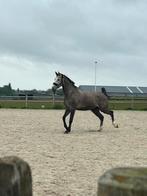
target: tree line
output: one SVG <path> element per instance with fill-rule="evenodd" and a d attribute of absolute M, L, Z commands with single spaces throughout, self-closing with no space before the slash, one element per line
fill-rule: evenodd
<path fill-rule="evenodd" d="M 52 96 L 53 92 L 52 93 L 52 89 L 43 90 L 39 90 L 35 89 L 29 90 L 25 89 L 27 90 L 22 90 L 18 89 L 16 90 L 12 88 L 11 83 L 7 84 L 9 85 L 5 85 L 2 87 L 0 87 L 0 96 L 20 96 L 24 95 L 37 96 Z M 57 95 L 59 96 L 63 96 L 63 92 L 62 89 L 60 89 L 57 91 Z"/>
<path fill-rule="evenodd" d="M 10 96 L 14 95 L 15 92 L 12 88 L 10 83 L 7 85 L 2 86 L 4 87 L 0 87 L 0 96 Z"/>

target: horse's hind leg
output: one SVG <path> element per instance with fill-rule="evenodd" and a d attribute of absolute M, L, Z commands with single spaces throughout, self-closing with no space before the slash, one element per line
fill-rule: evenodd
<path fill-rule="evenodd" d="M 68 129 L 68 127 L 66 123 L 66 117 L 69 115 L 70 111 L 71 110 L 66 109 L 62 119 L 63 119 L 63 123 L 66 130 L 65 133 L 69 132 Z"/>
<path fill-rule="evenodd" d="M 118 124 L 115 123 L 114 116 L 114 112 L 110 110 L 111 111 L 108 110 L 104 110 L 106 111 L 101 111 L 111 116 L 113 126 L 116 128 L 118 128 Z"/>
<path fill-rule="evenodd" d="M 99 108 L 96 108 L 91 110 L 100 120 L 100 127 L 98 131 L 101 131 L 103 126 L 103 124 L 104 116 L 100 113 Z"/>

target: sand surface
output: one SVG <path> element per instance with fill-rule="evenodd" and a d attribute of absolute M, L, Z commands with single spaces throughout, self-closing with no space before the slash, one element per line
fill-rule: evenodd
<path fill-rule="evenodd" d="M 19 156 L 29 163 L 32 169 L 33 181 L 34 196 L 96 196 L 98 178 L 107 170 L 114 167 L 127 166 L 147 166 L 147 112 L 131 111 L 114 111 L 116 121 L 119 125 L 118 130 L 113 127 L 109 116 L 105 115 L 104 128 L 102 132 L 97 132 L 99 125 L 99 120 L 90 112 L 76 112 L 71 134 L 63 134 L 64 130 L 62 122 L 62 116 L 65 110 L 8 110 L 0 109 L 0 157 L 12 155 Z"/>

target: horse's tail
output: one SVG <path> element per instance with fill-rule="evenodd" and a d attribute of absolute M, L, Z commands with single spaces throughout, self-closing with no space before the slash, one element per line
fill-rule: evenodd
<path fill-rule="evenodd" d="M 105 88 L 103 87 L 102 86 L 101 91 L 108 99 L 109 97 L 107 93 Z"/>

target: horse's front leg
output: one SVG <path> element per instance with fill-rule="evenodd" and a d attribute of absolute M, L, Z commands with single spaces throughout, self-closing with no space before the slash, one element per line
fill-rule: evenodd
<path fill-rule="evenodd" d="M 69 132 L 71 131 L 71 124 L 72 124 L 75 113 L 75 110 L 71 110 L 69 121 L 68 133 Z"/>
<path fill-rule="evenodd" d="M 63 123 L 66 130 L 65 133 L 68 133 L 69 131 L 69 129 L 66 123 L 66 118 L 69 114 L 71 111 L 67 109 L 66 109 L 62 119 L 63 119 Z"/>

